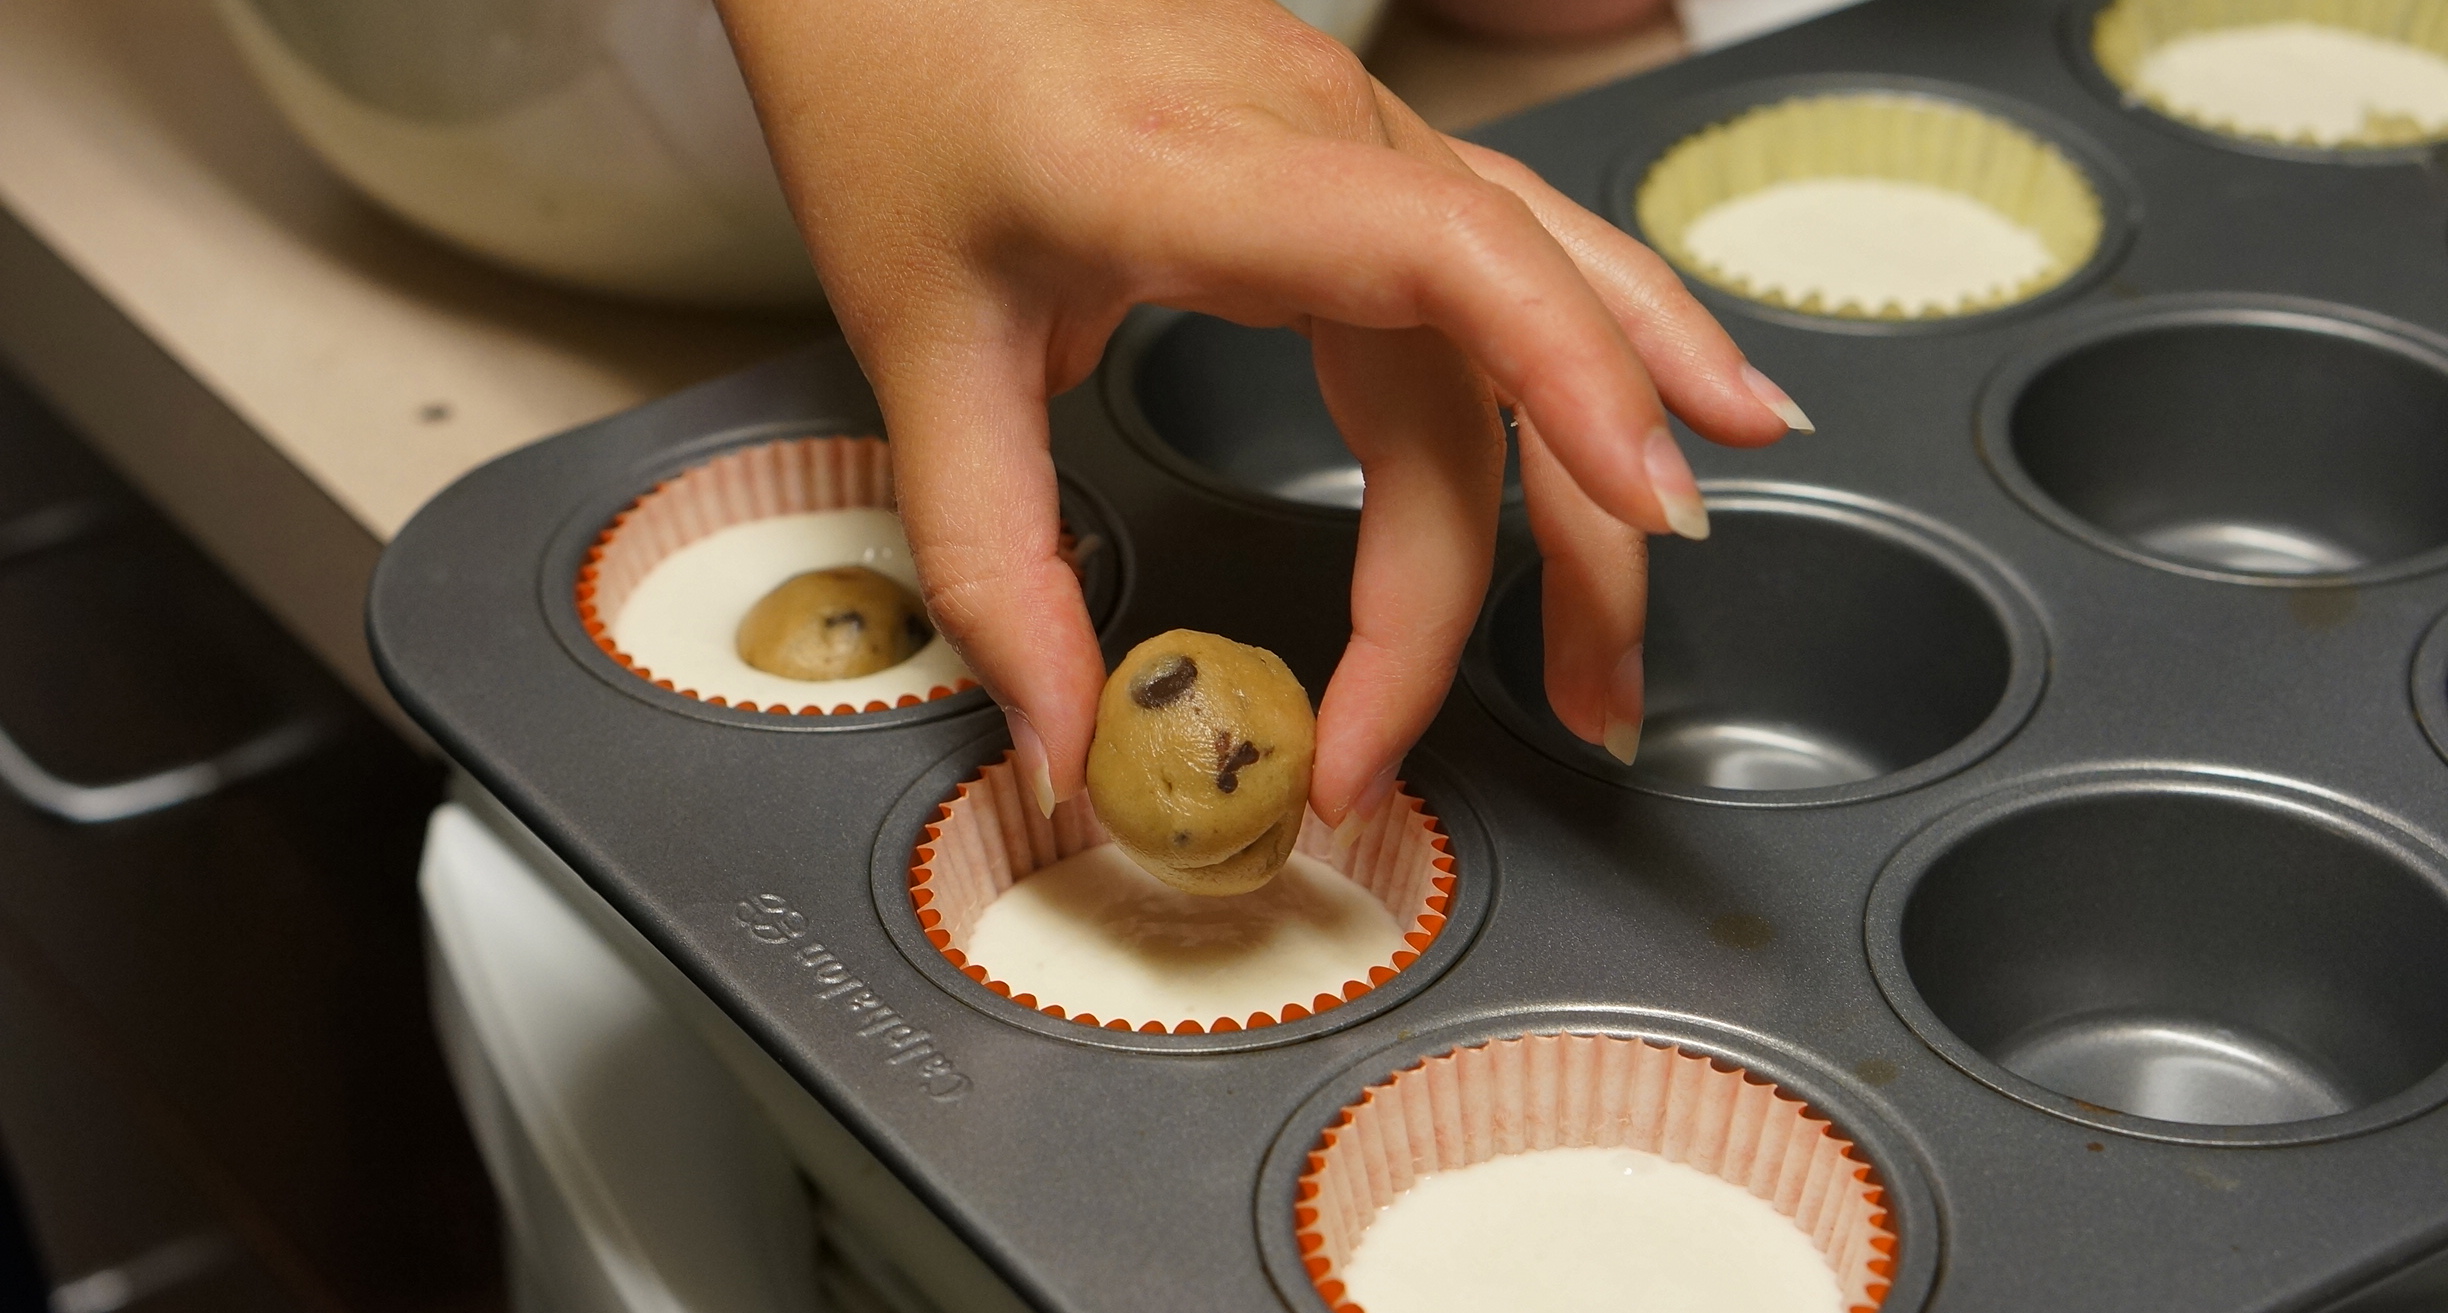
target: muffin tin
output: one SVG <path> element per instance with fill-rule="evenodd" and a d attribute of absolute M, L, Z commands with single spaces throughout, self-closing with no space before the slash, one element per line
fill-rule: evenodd
<path fill-rule="evenodd" d="M 1413 966 L 1348 1005 L 1266 1029 L 1178 1036 L 1090 1029 L 1025 1009 L 954 970 L 914 920 L 907 874 L 929 818 L 1009 743 L 982 692 L 864 715 L 772 716 L 682 699 L 625 671 L 587 639 L 570 594 L 590 542 L 639 493 L 722 452 L 782 437 L 876 431 L 875 405 L 845 350 L 823 346 L 518 451 L 456 483 L 407 526 L 377 571 L 369 627 L 386 678 L 434 737 L 692 977 L 1032 1306 L 1055 1313 L 1323 1308 L 1294 1231 L 1294 1195 L 1320 1135 L 1370 1084 L 1455 1047 L 1535 1033 L 1630 1035 L 1742 1066 L 1828 1117 L 1874 1169 L 1897 1238 L 1887 1310 L 2411 1309 L 2446 1285 L 2448 1116 L 2448 254 L 2448 189 L 2420 162 L 2249 150 L 2118 103 L 2086 53 L 2096 0 L 1876 0 L 1809 25 L 1538 110 L 1478 134 L 1618 222 L 1646 165 L 1692 130 L 1785 96 L 1857 88 L 1956 98 L 2017 122 L 2079 163 L 2108 205 L 2099 253 L 2064 283 L 2020 305 L 1944 321 L 1837 320 L 1694 290 L 1821 427 L 1761 452 L 1686 445 L 1717 511 L 1710 541 L 1655 543 L 1649 737 L 1633 768 L 1565 735 L 1538 696 L 1537 557 L 1518 506 L 1507 508 L 1491 594 L 1455 690 L 1404 775 L 1448 835 L 1457 879 L 1446 928 Z M 1106 543 L 1087 582 L 1108 655 L 1178 625 L 1270 646 L 1317 690 L 1341 651 L 1357 519 L 1297 341 L 1149 310 L 1124 327 L 1099 378 L 1052 403 L 1053 445 L 1073 530 Z"/>

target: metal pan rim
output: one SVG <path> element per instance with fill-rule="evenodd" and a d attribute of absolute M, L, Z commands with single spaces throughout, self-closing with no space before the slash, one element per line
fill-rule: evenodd
<path fill-rule="evenodd" d="M 1521 706 L 1499 674 L 1494 650 L 1496 601 L 1519 585 L 1536 560 L 1522 563 L 1496 581 L 1465 651 L 1462 678 L 1485 709 L 1512 733 L 1547 759 L 1591 778 L 1650 795 L 1738 808 L 1775 809 L 1848 804 L 1921 788 L 1958 773 L 1992 754 L 2019 730 L 2039 704 L 2047 682 L 2050 646 L 2040 609 L 2018 577 L 1973 540 L 1940 521 L 1878 499 L 1820 486 L 1756 480 L 1703 480 L 1700 486 L 1711 509 L 1802 515 L 1831 521 L 1899 545 L 1946 569 L 1979 596 L 1998 623 L 2008 650 L 2008 676 L 1996 706 L 1971 732 L 1939 753 L 1896 771 L 1852 783 L 1807 789 L 1748 791 L 1661 782 L 1605 759 L 1553 723 L 1551 714 Z"/>
<path fill-rule="evenodd" d="M 2047 334 L 2009 354 L 1982 383 L 1975 411 L 1975 443 L 1989 472 L 2022 507 L 2058 531 L 2107 554 L 2162 571 L 2215 582 L 2284 589 L 2329 589 L 2392 582 L 2448 567 L 2448 544 L 2398 559 L 2335 574 L 2255 574 L 2224 570 L 2157 555 L 2078 516 L 2037 485 L 2012 449 L 2012 415 L 2021 396 L 2047 369 L 2083 349 L 2125 337 L 2172 328 L 2233 326 L 2269 328 L 2338 337 L 2403 356 L 2448 377 L 2448 338 L 2401 320 L 2337 302 L 2279 294 L 2232 292 L 2189 292 L 2158 295 L 2118 305 L 2093 307 L 2074 313 Z"/>
<path fill-rule="evenodd" d="M 1287 1305 L 1298 1313 L 1331 1313 L 1308 1276 L 1292 1222 L 1298 1183 L 1318 1137 L 1364 1090 L 1422 1059 L 1459 1048 L 1522 1035 L 1564 1033 L 1607 1035 L 1662 1042 L 1736 1064 L 1802 1099 L 1857 1145 L 1882 1178 L 1893 1227 L 1902 1239 L 1889 1292 L 1880 1307 L 1888 1313 L 1909 1313 L 1928 1301 L 1940 1274 L 1944 1236 L 1939 1202 L 1916 1142 L 1892 1122 L 1877 1098 L 1855 1078 L 1840 1073 L 1807 1049 L 1777 1037 L 1692 1014 L 1600 1003 L 1547 1003 L 1489 1009 L 1427 1031 L 1400 1037 L 1345 1064 L 1303 1100 L 1270 1146 L 1260 1167 L 1253 1213 L 1257 1242 L 1270 1278 Z"/>
<path fill-rule="evenodd" d="M 2448 852 L 2406 822 L 2333 791 L 2286 777 L 2204 763 L 2140 761 L 2071 766 L 2018 780 L 1959 805 L 1909 837 L 1883 865 L 1872 887 L 1864 912 L 1864 942 L 1873 977 L 1892 1009 L 1923 1043 L 1966 1075 L 2019 1103 L 2071 1122 L 2138 1139 L 2207 1147 L 2279 1147 L 2319 1143 L 2373 1133 L 2420 1116 L 2448 1099 L 2448 1065 L 2390 1096 L 2343 1113 L 2292 1122 L 2222 1125 L 2169 1121 L 2098 1108 L 2016 1075 L 1957 1037 L 1922 997 L 1906 963 L 1901 931 L 1907 903 L 1940 857 L 1981 829 L 2044 806 L 2071 801 L 2174 793 L 2217 798 L 2294 816 L 2390 855 L 2448 900 Z"/>

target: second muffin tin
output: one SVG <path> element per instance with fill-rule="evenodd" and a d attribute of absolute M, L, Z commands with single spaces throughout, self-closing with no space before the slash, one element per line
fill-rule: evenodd
<path fill-rule="evenodd" d="M 1563 733 L 1540 698 L 1535 553 L 1519 508 L 1507 509 L 1495 583 L 1456 689 L 1404 776 L 1454 842 L 1453 918 L 1418 964 L 1350 1004 L 1266 1031 L 1166 1036 L 1091 1030 L 1020 1007 L 956 971 L 921 933 L 905 883 L 926 819 L 1008 741 L 979 693 L 873 714 L 781 718 L 694 703 L 637 681 L 589 643 L 569 599 L 585 546 L 620 507 L 680 468 L 774 437 L 875 431 L 875 406 L 846 351 L 820 348 L 519 451 L 455 484 L 402 532 L 375 580 L 371 635 L 404 706 L 718 1002 L 1032 1306 L 1054 1313 L 1325 1308 L 1304 1270 L 1292 1209 L 1303 1162 L 1339 1109 L 1402 1066 L 1464 1044 L 1558 1030 L 1639 1037 L 1743 1065 L 1829 1116 L 1877 1173 L 1898 1241 L 1885 1309 L 2261 1312 L 2418 1297 L 2448 1225 L 2448 638 L 2448 192 L 2418 163 L 2271 155 L 2178 130 L 2106 96 L 2083 51 L 2094 3 L 1882 1 L 1537 111 L 1480 134 L 1627 226 L 1625 181 L 1692 128 L 1802 90 L 1868 88 L 1963 99 L 2058 143 L 2111 204 L 2096 262 L 2036 300 L 1950 321 L 1833 321 L 1694 289 L 1821 428 L 1760 452 L 1686 445 L 1717 511 L 1711 541 L 1655 543 L 1649 737 L 1631 769 Z M 1320 433 L 1298 341 L 1151 311 L 1125 327 L 1101 377 L 1052 406 L 1067 517 L 1111 546 L 1091 584 L 1108 656 L 1176 625 L 1272 647 L 1317 691 L 1345 642 L 1356 480 Z"/>

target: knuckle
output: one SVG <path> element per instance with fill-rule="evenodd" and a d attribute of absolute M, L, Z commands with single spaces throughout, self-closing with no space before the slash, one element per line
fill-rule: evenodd
<path fill-rule="evenodd" d="M 1528 212 L 1519 198 L 1505 188 L 1474 177 L 1453 176 L 1445 182 L 1438 201 L 1442 226 L 1451 238 L 1471 249 L 1481 251 L 1493 249 L 1517 233 Z"/>
<path fill-rule="evenodd" d="M 980 553 L 943 555 L 921 563 L 921 598 L 937 625 L 956 645 L 992 625 L 995 617 L 1006 614 L 1034 614 L 1045 601 L 1051 572 L 1068 578 L 1068 570 L 1057 557 L 1025 553 Z"/>
<path fill-rule="evenodd" d="M 1282 54 L 1288 71 L 1335 109 L 1346 112 L 1363 111 L 1374 113 L 1376 102 L 1374 79 L 1354 52 L 1332 37 L 1303 23 L 1285 36 Z"/>

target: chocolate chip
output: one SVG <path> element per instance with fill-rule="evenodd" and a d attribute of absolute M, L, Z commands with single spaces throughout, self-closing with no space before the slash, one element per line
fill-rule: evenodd
<path fill-rule="evenodd" d="M 922 646 L 932 638 L 932 630 L 923 614 L 914 611 L 905 615 L 904 622 L 905 633 L 913 648 Z"/>
<path fill-rule="evenodd" d="M 1130 695 L 1134 703 L 1143 709 L 1156 710 L 1173 704 L 1185 697 L 1197 681 L 1198 671 L 1195 661 L 1187 655 L 1176 655 L 1154 665 L 1131 684 Z"/>
<path fill-rule="evenodd" d="M 1238 783 L 1238 771 L 1257 762 L 1262 754 L 1251 741 L 1241 741 L 1236 749 L 1232 744 L 1232 735 L 1227 731 L 1218 731 L 1219 772 L 1216 777 L 1216 784 L 1220 791 L 1230 794 L 1236 791 Z"/>
<path fill-rule="evenodd" d="M 828 614 L 823 617 L 822 624 L 827 629 L 848 626 L 859 632 L 863 632 L 867 622 L 863 613 L 855 611 L 844 611 Z"/>

